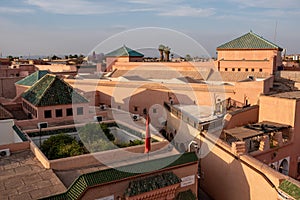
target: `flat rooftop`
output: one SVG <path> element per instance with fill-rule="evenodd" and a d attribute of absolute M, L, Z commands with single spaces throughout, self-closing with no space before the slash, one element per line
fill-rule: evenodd
<path fill-rule="evenodd" d="M 267 133 L 274 132 L 284 129 L 286 129 L 290 127 L 289 125 L 281 124 L 267 121 L 263 121 L 258 123 L 246 125 L 246 126 L 231 128 L 233 129 L 224 130 L 225 133 L 230 135 L 242 141 L 243 140 L 258 136 L 261 136 Z"/>
<path fill-rule="evenodd" d="M 276 97 L 290 99 L 300 99 L 300 91 L 292 91 L 290 92 L 286 92 L 274 94 L 273 94 L 269 96 Z"/>
<path fill-rule="evenodd" d="M 203 106 L 193 105 L 174 105 L 172 106 L 181 111 L 188 116 L 199 121 L 200 123 L 203 122 L 209 121 L 219 118 L 215 115 L 214 114 L 214 110 L 213 106 L 209 106 L 201 105 Z"/>
<path fill-rule="evenodd" d="M 67 189 L 65 187 L 51 169 L 45 169 L 41 164 L 35 157 L 30 150 L 23 150 L 25 151 L 15 152 L 8 156 L 0 157 L 0 200 L 17 199 L 28 200 L 40 198 L 59 193 L 63 192 Z"/>

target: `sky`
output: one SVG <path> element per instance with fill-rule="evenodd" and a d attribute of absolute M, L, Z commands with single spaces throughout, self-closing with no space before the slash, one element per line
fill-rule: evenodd
<path fill-rule="evenodd" d="M 147 27 L 157 27 L 173 30 L 184 34 L 198 42 L 213 57 L 216 51 L 216 47 L 235 38 L 247 33 L 251 30 L 283 48 L 287 49 L 287 54 L 300 53 L 299 37 L 300 1 L 296 0 L 109 0 L 0 0 L 0 52 L 3 57 L 10 55 L 17 56 L 40 55 L 52 55 L 87 54 L 99 44 L 115 34 L 133 29 Z M 146 40 L 147 36 L 141 35 L 142 38 Z M 186 54 L 190 53 L 188 48 Z M 172 50 L 171 44 L 165 44 L 170 46 Z"/>

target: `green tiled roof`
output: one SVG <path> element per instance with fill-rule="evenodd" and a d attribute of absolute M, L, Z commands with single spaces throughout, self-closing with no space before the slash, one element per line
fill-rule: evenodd
<path fill-rule="evenodd" d="M 47 74 L 33 85 L 33 86 L 22 94 L 22 97 L 26 100 L 32 104 L 36 106 L 46 106 L 63 105 L 75 103 L 87 103 L 88 101 L 87 99 L 78 93 L 68 84 L 54 75 L 48 74 Z"/>
<path fill-rule="evenodd" d="M 230 49 L 277 49 L 281 51 L 283 49 L 281 48 L 275 44 L 250 31 L 250 32 L 244 35 L 226 43 L 221 45 L 222 46 L 217 47 L 217 50 Z"/>
<path fill-rule="evenodd" d="M 37 71 L 26 77 L 16 82 L 16 84 L 20 85 L 31 86 L 39 80 L 45 75 L 49 73 L 47 70 L 40 70 L 38 71 Z"/>
<path fill-rule="evenodd" d="M 179 157 L 176 155 L 168 157 L 152 160 L 120 167 L 116 168 L 111 168 L 99 171 L 89 173 L 81 175 L 76 179 L 66 192 L 61 194 L 55 195 L 48 197 L 42 199 L 47 200 L 56 200 L 67 199 L 74 200 L 79 199 L 82 194 L 90 187 L 96 186 L 102 184 L 124 179 L 129 177 L 136 176 L 141 174 L 145 171 L 153 169 L 153 167 L 162 166 L 160 169 L 164 169 L 181 165 L 195 162 L 199 161 L 197 155 L 193 152 L 188 152 L 190 153 L 185 153 Z M 170 165 L 164 166 L 165 163 L 171 163 Z M 174 162 L 170 162 L 176 158 L 178 158 Z"/>
<path fill-rule="evenodd" d="M 154 190 L 162 188 L 173 185 L 179 183 L 180 183 L 180 179 L 172 172 L 164 172 L 166 173 L 158 174 L 153 176 L 149 176 L 145 178 L 132 181 L 129 183 L 129 187 L 126 189 L 125 193 L 125 197 L 133 196 L 148 192 Z"/>
<path fill-rule="evenodd" d="M 23 142 L 28 141 L 28 140 L 25 135 L 20 129 L 18 129 L 20 128 L 15 125 L 13 125 L 12 129 L 13 127 L 13 129 L 17 134 Z"/>
<path fill-rule="evenodd" d="M 297 200 L 299 200 L 300 198 L 300 188 L 296 185 L 287 180 L 285 180 L 280 183 L 279 188 L 280 189 Z"/>
<path fill-rule="evenodd" d="M 189 189 L 189 190 L 178 193 L 178 194 L 175 199 L 176 200 L 196 200 L 196 197 L 194 193 Z"/>
<path fill-rule="evenodd" d="M 144 55 L 136 51 L 129 48 L 124 45 L 120 48 L 111 52 L 106 54 L 105 56 L 108 57 L 119 57 L 123 56 L 136 57 L 143 57 Z"/>

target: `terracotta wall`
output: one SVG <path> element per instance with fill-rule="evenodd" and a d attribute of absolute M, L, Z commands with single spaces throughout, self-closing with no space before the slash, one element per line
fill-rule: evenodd
<path fill-rule="evenodd" d="M 269 200 L 277 199 L 278 195 L 276 191 L 263 176 L 263 174 L 268 177 L 275 186 L 278 187 L 281 179 L 287 179 L 289 178 L 272 169 L 267 165 L 255 159 L 248 155 L 243 155 L 237 158 L 231 151 L 231 147 L 212 134 L 205 134 L 205 137 L 201 136 L 199 139 L 199 132 L 189 125 L 181 121 L 181 131 L 198 136 L 194 140 L 200 139 L 202 144 L 201 149 L 203 159 L 200 159 L 201 173 L 200 185 L 213 199 L 232 200 L 250 199 L 253 200 Z M 176 128 L 176 124 L 179 124 L 175 116 L 170 115 L 173 119 L 167 123 Z M 208 151 L 208 147 L 210 150 L 207 155 L 203 154 Z M 189 137 L 185 133 L 185 138 Z M 256 170 L 261 171 L 261 175 Z M 194 131 L 190 131 L 190 129 L 194 129 Z M 189 136 L 193 138 L 195 136 Z"/>
<path fill-rule="evenodd" d="M 245 67 L 249 69 L 250 72 L 252 68 L 253 68 L 255 72 L 259 72 L 259 68 L 263 70 L 263 72 L 267 72 L 273 75 L 273 71 L 277 71 L 277 66 L 281 66 L 282 64 L 281 56 L 281 52 L 276 50 L 218 50 L 218 64 L 219 66 L 221 71 L 225 71 L 225 68 L 228 68 L 228 71 L 232 71 L 232 68 L 235 68 L 235 71 L 237 71 L 237 68 L 241 68 L 241 71 L 245 71 Z M 275 55 L 276 56 L 276 60 L 274 60 Z"/>
<path fill-rule="evenodd" d="M 258 122 L 259 106 L 251 106 L 253 107 L 246 108 L 242 110 L 231 113 L 233 114 L 227 113 L 229 114 L 225 115 L 225 122 L 224 129 L 229 129 L 245 125 L 250 123 L 254 123 Z"/>
<path fill-rule="evenodd" d="M 7 98 L 12 99 L 16 96 L 16 90 L 15 85 L 14 83 L 24 78 L 25 77 L 10 77 L 4 78 L 6 77 L 1 77 L 0 80 L 0 96 L 3 97 Z"/>
<path fill-rule="evenodd" d="M 112 105 L 113 101 L 122 106 L 129 102 L 129 110 L 134 113 L 133 107 L 136 106 L 142 108 L 137 111 L 139 115 L 144 107 L 148 109 L 150 105 L 158 104 L 162 105 L 162 101 L 169 101 L 169 96 L 172 96 L 175 102 L 180 102 L 184 104 L 212 105 L 214 102 L 214 95 L 221 99 L 231 98 L 240 102 L 244 103 L 245 96 L 248 97 L 248 102 L 252 105 L 257 104 L 259 95 L 266 90 L 264 81 L 235 83 L 235 85 L 217 86 L 208 86 L 204 84 L 171 84 L 161 83 L 127 82 L 105 81 L 98 81 L 97 83 L 87 80 L 74 80 L 66 79 L 64 80 L 74 87 L 84 91 L 90 91 L 95 90 L 100 92 L 99 99 L 100 104 Z"/>
<path fill-rule="evenodd" d="M 114 63 L 113 67 L 119 70 L 132 70 L 136 68 L 137 67 L 141 67 L 141 66 L 146 69 L 151 67 L 151 70 L 155 70 L 155 68 L 162 69 L 168 70 L 185 71 L 204 70 L 214 69 L 216 67 L 213 61 L 207 62 L 122 62 L 124 61 L 118 59 L 118 61 Z"/>
<path fill-rule="evenodd" d="M 289 176 L 296 178 L 300 175 L 298 172 L 298 157 L 300 157 L 300 150 L 299 146 L 300 138 L 299 134 L 300 132 L 300 115 L 299 117 L 300 109 L 300 101 L 295 99 L 291 99 L 275 97 L 267 96 L 261 96 L 260 98 L 259 121 L 269 121 L 282 124 L 289 125 L 293 128 L 291 129 L 292 139 L 289 144 L 283 146 L 283 147 L 271 149 L 270 151 L 260 154 L 256 155 L 255 157 L 260 160 L 264 161 L 267 163 L 271 163 L 279 161 L 284 158 L 290 157 L 289 168 Z M 276 156 L 273 156 L 275 152 Z"/>
<path fill-rule="evenodd" d="M 280 71 L 278 72 L 277 72 L 280 77 L 291 80 L 298 82 L 300 82 L 300 71 Z"/>
<path fill-rule="evenodd" d="M 50 65 L 34 65 L 40 70 L 48 70 L 52 72 L 64 72 L 73 71 L 77 71 L 77 69 L 76 65 L 72 65 L 60 64 L 54 64 Z"/>
<path fill-rule="evenodd" d="M 25 91 L 31 87 L 29 86 L 27 86 L 15 84 L 16 92 L 16 97 L 20 95 Z"/>
<path fill-rule="evenodd" d="M 0 149 L 9 149 L 11 153 L 12 152 L 16 152 L 24 150 L 29 149 L 30 144 L 29 141 L 27 141 L 25 142 L 14 143 L 10 144 L 0 145 Z"/>
<path fill-rule="evenodd" d="M 143 159 L 146 155 L 142 152 L 144 152 L 144 145 L 139 145 L 137 146 L 129 147 L 125 149 L 118 149 L 90 154 L 88 154 L 77 156 L 66 158 L 53 160 L 49 161 L 49 166 L 51 169 L 58 170 L 66 170 L 75 169 L 83 167 L 92 166 L 98 165 L 99 166 L 110 163 L 113 165 L 112 162 L 112 158 L 116 158 L 115 159 L 119 157 L 118 161 L 124 161 L 128 160 L 132 158 L 136 158 L 136 160 L 139 156 Z M 166 141 L 162 142 L 151 143 L 151 151 L 156 151 L 161 149 L 166 148 L 169 143 Z M 120 156 L 120 155 L 124 155 L 125 156 Z"/>

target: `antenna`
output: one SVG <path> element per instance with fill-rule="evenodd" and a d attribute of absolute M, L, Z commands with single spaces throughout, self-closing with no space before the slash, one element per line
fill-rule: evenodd
<path fill-rule="evenodd" d="M 276 20 L 275 26 L 274 39 L 274 43 L 276 43 L 277 35 L 277 27 L 278 21 Z"/>

